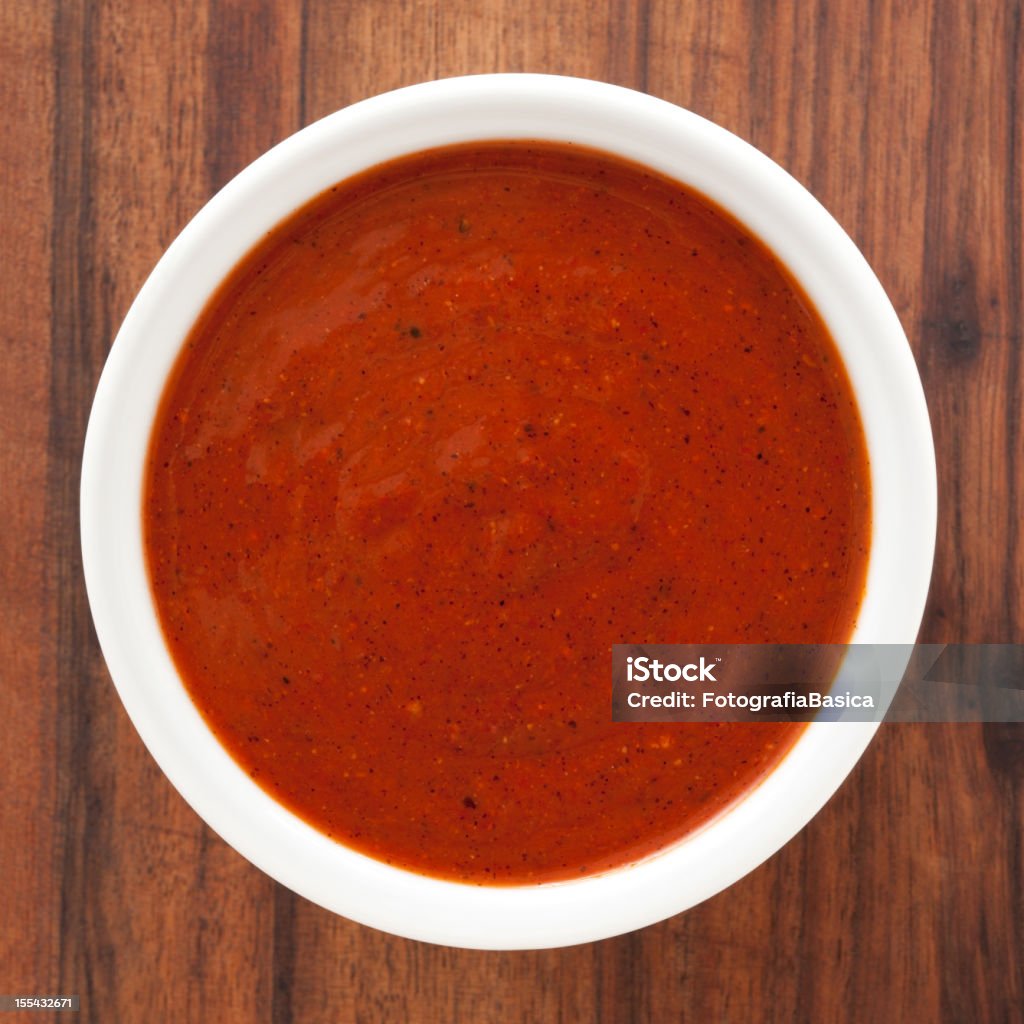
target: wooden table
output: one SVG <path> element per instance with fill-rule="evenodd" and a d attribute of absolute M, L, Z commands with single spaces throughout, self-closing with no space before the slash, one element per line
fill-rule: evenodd
<path fill-rule="evenodd" d="M 501 954 L 437 948 L 376 933 L 310 905 L 258 872 L 208 830 L 158 772 L 119 704 L 97 647 L 83 586 L 77 533 L 79 456 L 92 395 L 108 347 L 132 298 L 166 245 L 212 193 L 263 150 L 312 120 L 360 98 L 419 80 L 470 72 L 535 70 L 598 78 L 644 90 L 702 113 L 761 147 L 811 189 L 855 238 L 888 290 L 910 337 L 930 401 L 939 459 L 941 529 L 923 640 L 1024 641 L 1022 294 L 1024 115 L 1021 3 L 827 1 L 674 3 L 663 0 L 428 0 L 320 2 L 7 0 L 0 8 L 0 259 L 0 523 L 0 719 L 0 993 L 77 992 L 87 1021 L 639 1022 L 658 1021 L 960 1022 L 1024 1020 L 1024 725 L 886 726 L 841 792 L 798 838 L 748 878 L 696 909 L 636 934 L 567 950 Z"/>

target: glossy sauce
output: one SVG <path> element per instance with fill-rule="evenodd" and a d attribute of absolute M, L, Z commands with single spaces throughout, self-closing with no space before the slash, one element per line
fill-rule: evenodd
<path fill-rule="evenodd" d="M 235 270 L 198 321 L 167 388 L 152 441 L 143 512 L 151 581 L 169 648 L 196 705 L 232 755 L 271 795 L 335 839 L 388 862 L 442 877 L 502 885 L 576 877 L 637 859 L 688 833 L 748 789 L 785 754 L 800 725 L 613 725 L 610 712 L 611 645 L 622 642 L 844 642 L 851 633 L 864 586 L 870 526 L 867 455 L 850 386 L 828 333 L 800 291 L 766 248 L 700 196 L 623 161 L 573 146 L 510 143 L 445 148 L 390 163 L 329 190 L 273 232 Z"/>

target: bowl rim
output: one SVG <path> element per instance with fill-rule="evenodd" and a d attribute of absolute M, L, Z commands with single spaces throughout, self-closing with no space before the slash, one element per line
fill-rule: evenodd
<path fill-rule="evenodd" d="M 196 214 L 159 260 L 125 317 L 99 381 L 87 430 L 81 474 L 81 533 L 84 574 L 97 635 L 117 692 L 141 738 L 171 783 L 204 820 L 245 858 L 290 889 L 331 911 L 388 932 L 430 942 L 481 949 L 549 948 L 610 937 L 671 917 L 724 889 L 764 862 L 808 823 L 853 768 L 878 728 L 873 723 L 813 723 L 767 778 L 699 831 L 637 864 L 571 881 L 528 886 L 485 887 L 433 879 L 387 865 L 333 842 L 275 802 L 227 755 L 187 695 L 163 642 L 142 556 L 141 494 L 148 439 L 164 382 L 190 327 L 221 280 L 263 235 L 306 200 L 364 168 L 432 146 L 486 139 L 556 139 L 607 150 L 677 178 L 711 198 L 763 240 L 800 282 L 827 325 L 846 365 L 864 424 L 872 478 L 872 539 L 865 598 L 851 642 L 911 644 L 917 637 L 930 581 L 936 533 L 937 489 L 934 447 L 923 389 L 905 334 L 881 285 L 850 238 L 809 192 L 769 158 L 720 126 L 662 100 L 607 83 L 552 75 L 500 74 L 440 79 L 385 93 L 337 111 L 287 138 L 243 170 Z"/>

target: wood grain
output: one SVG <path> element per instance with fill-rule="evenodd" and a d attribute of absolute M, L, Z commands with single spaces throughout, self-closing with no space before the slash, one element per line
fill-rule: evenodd
<path fill-rule="evenodd" d="M 922 639 L 1024 642 L 1022 266 L 1024 124 L 1021 4 L 1012 2 L 740 0 L 703 4 L 650 0 L 383 0 L 194 0 L 164 6 L 128 0 L 9 0 L 0 6 L 0 254 L 0 325 L 4 362 L 0 386 L 0 677 L 4 702 L 0 725 L 0 992 L 62 991 L 81 995 L 84 1020 L 336 1022 L 979 1021 L 1024 1021 L 1024 726 L 885 726 L 848 782 L 808 829 L 760 869 L 701 907 L 633 935 L 564 950 L 503 954 L 442 949 L 387 936 L 326 913 L 276 885 L 226 847 L 175 794 L 146 753 L 116 699 L 92 631 L 77 545 L 79 460 L 92 393 L 116 327 L 159 254 L 208 197 L 261 152 L 302 125 L 359 98 L 424 79 L 485 71 L 549 71 L 598 78 L 648 91 L 709 117 L 761 147 L 816 193 L 866 253 L 906 326 L 928 393 L 939 458 L 940 525 L 935 577 Z"/>
<path fill-rule="evenodd" d="M 23 13 L 0 7 L 0 65 L 4 70 L 4 101 L 0 106 L 0 131 L 7 140 L 17 139 L 0 162 L 0 249 L 4 272 L 0 273 L 0 336 L 4 372 L 0 373 L 0 641 L 3 728 L 0 734 L 0 866 L 4 879 L 0 907 L 0 984 L 19 986 L 55 983 L 60 865 L 55 848 L 57 764 L 55 754 L 56 693 L 48 675 L 55 658 L 56 610 L 51 594 L 52 560 L 45 544 L 50 347 L 52 237 L 48 217 L 53 142 L 49 128 L 54 99 L 49 12 L 41 5 Z"/>

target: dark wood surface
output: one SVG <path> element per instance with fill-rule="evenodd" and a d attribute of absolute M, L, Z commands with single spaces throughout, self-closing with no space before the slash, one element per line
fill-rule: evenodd
<path fill-rule="evenodd" d="M 95 643 L 81 575 L 76 509 L 80 454 L 92 392 L 120 319 L 164 247 L 216 189 L 270 145 L 330 110 L 399 85 L 465 72 L 536 70 L 599 78 L 647 91 L 708 116 L 766 151 L 814 191 L 858 242 L 895 302 L 921 367 L 937 441 L 941 499 L 936 573 L 922 639 L 1024 642 L 1022 294 L 1024 111 L 1021 4 L 821 0 L 677 3 L 666 0 L 429 0 L 322 2 L 4 0 L 0 5 L 0 602 L 0 993 L 79 993 L 85 1021 L 453 1022 L 642 1021 L 975 1022 L 1024 1020 L 1024 726 L 886 726 L 840 793 L 797 839 L 738 885 L 688 913 L 629 936 L 559 951 L 499 954 L 437 948 L 384 935 L 326 913 L 265 878 L 209 831 L 163 779 L 122 711 Z"/>

